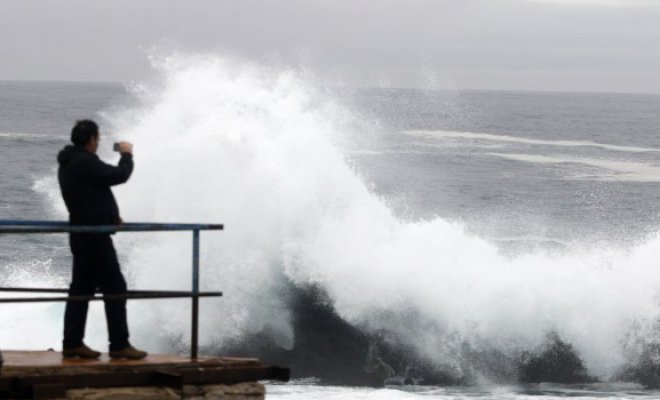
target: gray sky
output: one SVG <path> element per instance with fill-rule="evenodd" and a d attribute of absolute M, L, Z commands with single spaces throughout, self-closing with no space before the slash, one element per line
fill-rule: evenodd
<path fill-rule="evenodd" d="M 156 47 L 161 54 L 173 51 L 199 52 L 204 51 L 236 55 L 259 62 L 303 68 L 334 84 L 366 86 L 626 92 L 660 93 L 660 0 L 225 0 L 0 0 L 0 80 L 134 81 L 149 75 L 148 51 Z"/>

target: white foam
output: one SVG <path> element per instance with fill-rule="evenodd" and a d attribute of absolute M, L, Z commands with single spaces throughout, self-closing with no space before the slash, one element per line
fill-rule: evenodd
<path fill-rule="evenodd" d="M 436 399 L 445 398 L 439 393 L 435 393 L 431 390 L 425 390 L 420 393 L 408 392 L 392 389 L 382 389 L 364 388 L 344 387 L 322 386 L 312 385 L 291 384 L 287 385 L 267 385 L 268 398 L 278 400 L 342 400 L 352 400 L 356 399 L 369 400 L 401 400 L 421 398 L 426 399 Z M 452 399 L 470 398 L 468 393 L 464 397 L 460 394 L 453 394 Z"/>
<path fill-rule="evenodd" d="M 221 233 L 202 233 L 202 288 L 225 291 L 224 299 L 201 302 L 201 344 L 213 346 L 269 326 L 281 344 L 290 345 L 293 340 L 285 291 L 287 279 L 298 285 L 317 284 L 326 289 L 341 317 L 364 329 L 386 329 L 394 332 L 425 355 L 439 362 L 461 364 L 456 355 L 464 342 L 512 351 L 541 345 L 551 330 L 575 346 L 593 373 L 607 375 L 623 363 L 645 341 L 654 341 L 654 327 L 660 315 L 660 237 L 654 237 L 634 249 L 601 248 L 574 250 L 561 255 L 530 254 L 510 259 L 500 254 L 495 245 L 465 232 L 461 226 L 439 219 L 411 222 L 396 218 L 382 199 L 370 192 L 333 143 L 335 136 L 351 137 L 336 121 L 347 120 L 341 109 L 315 96 L 306 84 L 289 71 L 276 71 L 219 57 L 181 55 L 164 60 L 157 66 L 163 81 L 145 89 L 149 96 L 140 107 L 109 116 L 112 130 L 135 143 L 136 170 L 130 182 L 116 190 L 125 220 L 224 222 L 227 229 Z M 125 265 L 132 288 L 186 289 L 190 287 L 190 234 L 117 235 L 119 252 L 129 257 Z M 135 343 L 154 350 L 168 340 L 188 341 L 189 302 L 175 301 L 132 304 L 129 314 Z M 29 324 L 22 333 L 27 334 L 35 327 Z M 3 337 L 3 347 L 12 345 Z"/>
<path fill-rule="evenodd" d="M 629 384 L 598 384 L 573 386 L 546 384 L 535 385 L 531 387 L 501 386 L 480 385 L 473 387 L 393 386 L 381 389 L 325 386 L 295 382 L 285 384 L 270 384 L 266 386 L 269 399 L 284 400 L 313 400 L 317 399 L 330 400 L 352 400 L 356 399 L 371 400 L 407 400 L 414 399 L 437 400 L 473 400 L 477 399 L 488 400 L 531 400 L 535 399 L 552 400 L 565 400 L 568 396 L 586 400 L 618 399 L 623 397 L 627 399 L 648 399 L 658 394 L 654 392 L 644 391 L 639 385 Z"/>
<path fill-rule="evenodd" d="M 660 182 L 660 167 L 645 163 L 625 161 L 592 159 L 588 158 L 537 155 L 533 154 L 498 153 L 489 153 L 487 154 L 511 160 L 533 163 L 544 164 L 573 164 L 594 167 L 601 170 L 591 174 L 578 173 L 574 172 L 566 177 L 577 179 L 590 179 L 606 181 L 649 182 Z"/>
<path fill-rule="evenodd" d="M 0 331 L 0 340 L 3 344 L 2 349 L 24 349 L 45 350 L 49 348 L 59 348 L 62 340 L 61 335 L 63 308 L 63 303 L 21 303 L 17 304 L 0 304 L 0 318 L 3 322 Z M 3 266 L 3 272 L 0 283 L 3 287 L 36 287 L 45 288 L 64 287 L 64 281 L 52 268 L 52 260 L 47 259 L 43 260 L 31 260 Z M 5 298 L 34 297 L 34 293 L 10 292 L 1 292 L 0 297 Z"/>
<path fill-rule="evenodd" d="M 439 130 L 408 130 L 403 132 L 412 136 L 443 139 L 464 139 L 484 141 L 491 141 L 517 143 L 552 146 L 577 147 L 597 147 L 612 151 L 631 152 L 659 152 L 660 149 L 654 148 L 630 146 L 624 146 L 598 143 L 590 141 L 556 140 L 547 140 L 535 139 L 505 135 L 499 135 L 483 133 L 460 132 Z"/>

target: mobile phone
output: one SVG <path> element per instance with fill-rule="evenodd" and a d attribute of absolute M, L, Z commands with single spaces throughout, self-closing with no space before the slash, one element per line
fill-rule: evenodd
<path fill-rule="evenodd" d="M 118 152 L 120 151 L 120 142 L 115 142 L 113 145 L 113 151 Z"/>

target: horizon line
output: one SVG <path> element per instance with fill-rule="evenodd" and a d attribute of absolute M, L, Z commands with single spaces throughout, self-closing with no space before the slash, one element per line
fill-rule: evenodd
<path fill-rule="evenodd" d="M 460 88 L 428 88 L 416 86 L 394 86 L 390 87 L 374 86 L 366 86 L 356 85 L 352 86 L 344 85 L 327 85 L 323 87 L 339 89 L 356 89 L 409 90 L 432 91 L 461 92 L 486 92 L 517 93 L 576 94 L 625 95 L 659 96 L 660 92 L 618 91 L 595 91 L 591 90 L 583 91 L 557 90 L 548 89 L 492 88 L 472 88 L 468 87 Z M 5 83 L 41 83 L 70 84 L 125 85 L 131 82 L 130 80 L 89 80 L 83 79 L 79 80 L 55 79 L 0 79 L 0 84 Z"/>

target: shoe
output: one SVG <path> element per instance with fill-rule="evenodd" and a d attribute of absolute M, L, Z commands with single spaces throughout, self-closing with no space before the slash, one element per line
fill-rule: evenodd
<path fill-rule="evenodd" d="M 149 353 L 136 349 L 132 345 L 128 345 L 128 346 L 120 350 L 114 351 L 109 351 L 109 355 L 111 359 L 128 359 L 133 360 L 142 359 L 146 357 Z"/>
<path fill-rule="evenodd" d="M 83 343 L 82 345 L 74 348 L 63 349 L 62 354 L 63 358 L 79 358 L 90 359 L 99 358 L 101 354 L 100 352 L 91 349 Z"/>

